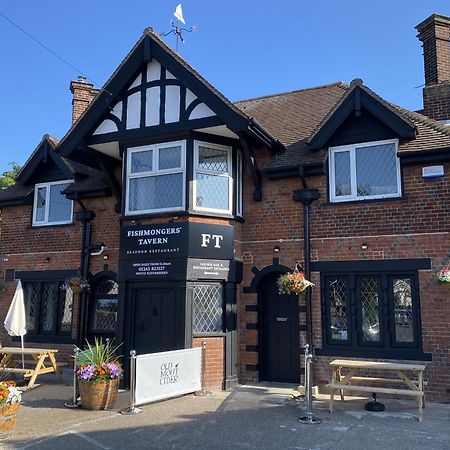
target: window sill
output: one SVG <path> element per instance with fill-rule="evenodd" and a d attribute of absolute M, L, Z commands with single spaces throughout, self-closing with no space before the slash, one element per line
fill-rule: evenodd
<path fill-rule="evenodd" d="M 72 222 L 62 223 L 49 224 L 45 224 L 33 225 L 33 224 L 28 226 L 27 229 L 38 229 L 47 228 L 64 227 L 68 227 L 75 226 L 75 224 L 72 220 Z"/>
<path fill-rule="evenodd" d="M 366 199 L 355 200 L 341 201 L 334 201 L 328 200 L 328 202 L 324 203 L 323 206 L 330 206 L 343 205 L 367 203 L 375 203 L 391 201 L 407 201 L 409 196 L 405 195 L 401 195 L 403 196 L 391 197 L 382 198 Z"/>
<path fill-rule="evenodd" d="M 184 211 L 174 211 L 162 213 L 145 213 L 137 215 L 127 215 L 123 214 L 121 218 L 122 223 L 130 221 L 135 221 L 146 218 L 163 217 L 179 218 L 182 217 L 208 217 L 221 218 L 231 220 L 235 220 L 240 222 L 244 222 L 244 218 L 227 214 L 212 213 L 193 211 Z"/>
<path fill-rule="evenodd" d="M 424 353 L 419 350 L 409 350 L 404 348 L 392 349 L 378 349 L 374 350 L 369 348 L 365 349 L 355 348 L 333 348 L 330 347 L 326 348 L 316 348 L 314 353 L 318 356 L 328 356 L 351 357 L 370 359 L 386 359 L 405 360 L 428 361 L 432 361 L 432 355 L 428 353 Z"/>
<path fill-rule="evenodd" d="M 226 333 L 222 332 L 208 332 L 206 333 L 193 333 L 193 338 L 220 338 L 218 337 L 222 338 L 226 336 Z"/>
<path fill-rule="evenodd" d="M 69 335 L 64 336 L 40 335 L 30 335 L 27 333 L 25 337 L 25 343 L 38 343 L 61 344 L 74 344 L 76 341 Z M 12 340 L 14 342 L 20 342 L 20 337 L 13 337 Z"/>

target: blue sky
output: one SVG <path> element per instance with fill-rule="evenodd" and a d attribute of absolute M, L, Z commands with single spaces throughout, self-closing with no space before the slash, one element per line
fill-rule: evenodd
<path fill-rule="evenodd" d="M 185 35 L 186 43 L 180 49 L 183 57 L 228 98 L 236 100 L 319 85 L 341 80 L 349 82 L 357 76 L 384 98 L 412 110 L 421 108 L 423 76 L 422 50 L 414 27 L 433 12 L 450 16 L 450 3 L 446 0 L 381 0 L 366 2 L 359 0 L 276 0 L 243 0 L 237 1 L 187 0 L 181 2 L 188 25 L 197 25 L 198 32 Z M 0 11 L 92 79 L 99 87 L 104 83 L 148 26 L 158 31 L 170 31 L 170 20 L 178 1 L 156 0 L 139 1 L 135 0 L 79 0 L 72 2 L 53 0 L 42 2 L 31 0 L 0 0 Z M 0 82 L 0 172 L 7 170 L 9 161 L 24 163 L 46 132 L 61 139 L 70 126 L 71 108 L 70 82 L 79 75 L 14 27 L 0 15 L 0 49 L 1 59 Z M 174 37 L 168 37 L 169 44 L 175 46 Z"/>

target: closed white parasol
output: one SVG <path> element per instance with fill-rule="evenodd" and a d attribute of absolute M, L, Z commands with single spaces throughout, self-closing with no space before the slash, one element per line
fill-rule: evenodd
<path fill-rule="evenodd" d="M 24 348 L 23 336 L 26 334 L 26 320 L 24 300 L 24 296 L 21 281 L 19 280 L 17 285 L 16 290 L 7 314 L 4 323 L 5 328 L 10 336 L 21 336 L 21 341 L 22 351 Z M 22 352 L 22 368 L 24 368 L 24 356 Z"/>

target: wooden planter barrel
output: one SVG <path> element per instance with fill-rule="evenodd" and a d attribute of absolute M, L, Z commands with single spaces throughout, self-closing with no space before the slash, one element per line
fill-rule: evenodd
<path fill-rule="evenodd" d="M 119 386 L 119 380 L 118 378 L 105 382 L 101 382 L 97 383 L 79 380 L 79 389 L 82 407 L 91 410 L 103 410 L 112 408 L 116 400 Z"/>
<path fill-rule="evenodd" d="M 10 436 L 14 430 L 16 425 L 16 417 L 19 407 L 20 403 L 15 403 L 13 404 L 6 404 L 0 407 L 0 439 L 4 439 Z"/>

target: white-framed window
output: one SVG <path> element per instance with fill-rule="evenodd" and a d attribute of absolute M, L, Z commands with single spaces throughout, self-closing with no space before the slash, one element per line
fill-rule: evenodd
<path fill-rule="evenodd" d="M 397 154 L 398 140 L 388 140 L 334 147 L 330 147 L 329 154 L 330 202 L 342 202 L 347 201 L 397 197 L 401 196 L 401 186 L 400 163 Z"/>
<path fill-rule="evenodd" d="M 138 147 L 129 148 L 127 152 L 126 193 L 126 215 L 132 215 L 159 212 L 181 210 L 185 210 L 185 187 L 186 183 L 185 160 L 185 140 L 165 143 L 155 144 Z"/>
<path fill-rule="evenodd" d="M 60 181 L 36 184 L 34 192 L 33 215 L 32 226 L 45 226 L 71 223 L 73 219 L 73 201 L 68 199 L 61 192 L 74 181 L 71 180 Z"/>
<path fill-rule="evenodd" d="M 243 163 L 242 152 L 238 150 L 237 153 L 236 181 L 236 215 L 242 217 L 243 215 Z"/>
<path fill-rule="evenodd" d="M 194 210 L 231 214 L 233 205 L 232 150 L 230 147 L 203 142 L 195 141 L 194 146 L 194 171 L 193 194 L 193 202 Z"/>

